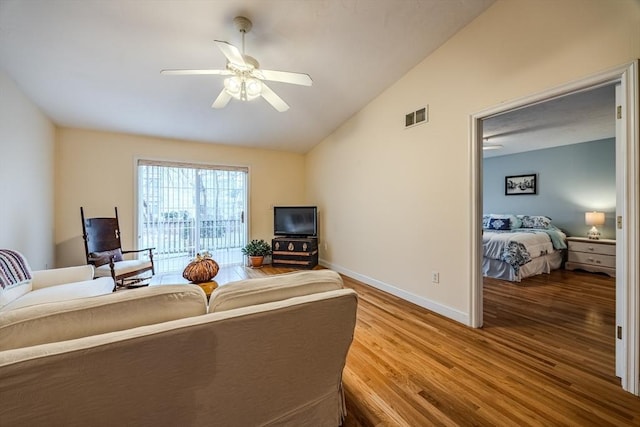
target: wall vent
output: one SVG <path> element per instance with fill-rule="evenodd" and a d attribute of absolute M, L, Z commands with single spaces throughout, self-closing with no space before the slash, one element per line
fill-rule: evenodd
<path fill-rule="evenodd" d="M 405 115 L 405 128 L 413 127 L 414 126 L 428 122 L 428 105 Z"/>

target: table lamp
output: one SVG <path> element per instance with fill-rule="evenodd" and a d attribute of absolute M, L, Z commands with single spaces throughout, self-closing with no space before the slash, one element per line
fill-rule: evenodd
<path fill-rule="evenodd" d="M 597 226 L 603 225 L 605 222 L 605 216 L 604 212 L 597 212 L 595 211 L 591 212 L 585 212 L 585 224 L 592 226 L 587 235 L 588 238 L 596 240 L 599 239 L 601 234 L 597 228 Z"/>

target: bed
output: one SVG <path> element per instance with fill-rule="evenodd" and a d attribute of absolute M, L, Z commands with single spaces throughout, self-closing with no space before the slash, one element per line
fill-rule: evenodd
<path fill-rule="evenodd" d="M 492 214 L 483 216 L 483 257 L 482 270 L 484 276 L 515 282 L 519 282 L 524 278 L 550 272 L 561 267 L 566 247 L 566 235 L 558 228 L 552 224 L 550 218 L 543 216 L 513 215 L 498 215 Z"/>

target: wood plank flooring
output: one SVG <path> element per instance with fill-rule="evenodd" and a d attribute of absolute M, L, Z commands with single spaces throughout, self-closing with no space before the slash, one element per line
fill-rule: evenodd
<path fill-rule="evenodd" d="M 485 279 L 484 315 L 485 325 L 482 329 L 473 329 L 344 276 L 345 285 L 356 290 L 359 295 L 358 317 L 354 340 L 348 358 L 343 377 L 348 413 L 343 427 L 385 426 L 640 426 L 640 398 L 623 391 L 615 374 L 614 336 L 615 304 L 615 279 L 596 274 L 559 270 L 549 274 L 527 279 L 519 285 L 492 279 Z M 247 277 L 280 273 L 291 270 L 266 267 L 260 270 L 248 270 Z"/>

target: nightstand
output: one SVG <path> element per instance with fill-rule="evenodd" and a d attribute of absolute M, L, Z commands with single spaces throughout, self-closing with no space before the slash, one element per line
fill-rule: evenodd
<path fill-rule="evenodd" d="M 580 269 L 591 272 L 600 272 L 605 273 L 612 277 L 616 275 L 616 240 L 604 239 L 594 240 L 586 238 L 576 237 L 567 237 L 568 249 L 568 259 L 564 269 L 571 270 Z"/>

